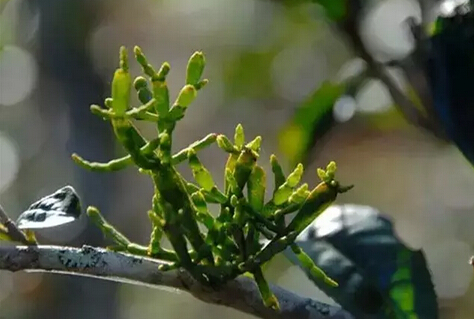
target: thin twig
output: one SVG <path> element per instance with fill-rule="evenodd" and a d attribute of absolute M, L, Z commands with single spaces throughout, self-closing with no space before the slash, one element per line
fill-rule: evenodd
<path fill-rule="evenodd" d="M 335 25 L 337 30 L 341 34 L 345 36 L 347 41 L 354 52 L 357 55 L 365 61 L 372 76 L 379 79 L 387 88 L 395 103 L 396 107 L 408 123 L 420 128 L 424 129 L 438 138 L 446 141 L 445 132 L 439 126 L 435 119 L 431 116 L 425 116 L 397 85 L 393 79 L 388 75 L 384 68 L 382 63 L 376 61 L 368 51 L 360 36 L 359 31 L 357 27 L 361 16 L 350 16 L 347 22 L 341 23 Z M 360 14 L 359 11 L 354 14 Z"/>
<path fill-rule="evenodd" d="M 302 297 L 277 286 L 270 286 L 280 302 L 281 312 L 276 312 L 263 305 L 258 288 L 252 279 L 245 277 L 240 277 L 231 281 L 219 289 L 215 289 L 202 285 L 194 279 L 185 270 L 171 270 L 166 272 L 158 270 L 159 266 L 165 264 L 165 262 L 157 260 L 125 254 L 87 246 L 80 248 L 53 246 L 0 246 L 0 269 L 11 271 L 29 271 L 52 272 L 66 274 L 92 277 L 126 283 L 132 283 L 157 288 L 170 288 L 185 291 L 204 302 L 226 306 L 264 319 L 354 319 L 354 317 L 340 308 Z"/>
<path fill-rule="evenodd" d="M 417 0 L 421 13 L 421 24 L 422 26 L 426 26 L 429 22 L 429 13 L 430 15 L 429 9 L 429 5 L 426 1 L 422 0 Z"/>
<path fill-rule="evenodd" d="M 23 244 L 30 245 L 33 243 L 29 242 L 25 235 L 22 231 L 18 229 L 15 223 L 9 218 L 1 205 L 0 206 L 0 223 L 1 223 L 7 228 L 9 236 L 15 241 L 16 241 Z"/>

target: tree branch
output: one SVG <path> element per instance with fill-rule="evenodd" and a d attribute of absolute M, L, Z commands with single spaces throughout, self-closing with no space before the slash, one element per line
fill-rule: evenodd
<path fill-rule="evenodd" d="M 0 206 L 0 224 L 3 224 L 7 229 L 10 236 L 12 240 L 28 245 L 30 244 L 24 234 L 17 227 L 14 222 L 10 219 L 1 205 Z"/>
<path fill-rule="evenodd" d="M 188 292 L 198 299 L 207 303 L 224 305 L 261 318 L 274 319 L 288 319 L 292 318 L 307 319 L 353 319 L 353 316 L 340 308 L 299 296 L 282 288 L 275 286 L 271 287 L 280 302 L 282 312 L 278 313 L 264 306 L 260 297 L 259 290 L 252 279 L 244 277 L 237 278 L 218 290 L 203 286 L 196 281 L 184 270 L 173 270 L 165 272 L 158 270 L 158 266 L 166 262 L 109 251 L 101 248 L 86 246 L 78 248 L 55 246 L 0 246 L 0 269 L 14 272 L 22 270 L 58 273 L 92 277 L 126 283 L 132 283 L 156 288 L 165 287 L 172 288 Z"/>

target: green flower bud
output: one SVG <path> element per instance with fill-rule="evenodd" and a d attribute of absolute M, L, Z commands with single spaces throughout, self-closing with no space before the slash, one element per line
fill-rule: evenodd
<path fill-rule="evenodd" d="M 191 196 L 191 198 L 198 211 L 202 213 L 206 213 L 206 215 L 208 211 L 207 209 L 207 205 L 203 194 L 199 191 L 194 193 Z"/>
<path fill-rule="evenodd" d="M 136 57 L 137 62 L 141 65 L 147 64 L 148 62 L 141 49 L 139 46 L 135 46 L 134 49 L 135 59 Z"/>
<path fill-rule="evenodd" d="M 227 177 L 228 174 L 232 175 L 233 170 L 234 172 L 236 162 L 239 155 L 232 153 L 231 154 L 230 153 L 226 162 L 225 169 L 224 189 L 225 194 L 228 194 L 229 191 L 233 192 L 233 190 L 232 185 L 229 184 L 229 180 Z"/>
<path fill-rule="evenodd" d="M 218 203 L 223 204 L 227 202 L 227 197 L 223 193 L 218 190 L 217 186 L 214 186 L 208 194 L 211 200 L 212 197 L 212 200 Z"/>
<path fill-rule="evenodd" d="M 115 71 L 114 76 L 112 82 L 112 108 L 116 115 L 124 115 L 129 108 L 130 94 L 132 81 L 130 73 L 128 71 L 128 66 L 127 53 L 125 47 L 121 47 L 120 52 L 120 63 L 121 67 Z"/>
<path fill-rule="evenodd" d="M 337 169 L 336 163 L 333 161 L 331 161 L 327 166 L 326 172 L 327 178 L 333 180 L 335 176 L 335 173 Z"/>
<path fill-rule="evenodd" d="M 236 195 L 232 195 L 230 199 L 230 204 L 234 207 L 236 207 L 237 206 L 239 202 L 237 197 Z"/>
<path fill-rule="evenodd" d="M 287 183 L 289 187 L 296 187 L 296 186 L 300 181 L 303 174 L 303 170 L 304 170 L 302 163 L 298 164 L 294 171 L 293 171 L 287 178 L 286 184 Z"/>
<path fill-rule="evenodd" d="M 246 147 L 256 152 L 259 152 L 260 150 L 262 138 L 261 136 L 257 136 L 257 137 L 246 145 Z"/>
<path fill-rule="evenodd" d="M 276 205 L 280 205 L 286 202 L 289 198 L 292 193 L 292 188 L 290 187 L 285 183 L 279 187 L 275 192 L 273 197 L 273 201 Z"/>
<path fill-rule="evenodd" d="M 208 170 L 202 165 L 198 158 L 193 148 L 188 151 L 188 156 L 189 164 L 191 168 L 193 175 L 196 181 L 204 190 L 209 191 L 213 188 L 215 184 L 213 180 L 212 176 Z"/>
<path fill-rule="evenodd" d="M 112 109 L 113 105 L 113 99 L 109 97 L 110 98 L 106 98 L 104 102 L 105 106 L 110 109 Z"/>
<path fill-rule="evenodd" d="M 201 81 L 194 85 L 196 89 L 196 90 L 200 90 L 204 87 L 209 83 L 209 80 L 208 79 L 205 79 L 201 80 Z"/>
<path fill-rule="evenodd" d="M 128 72 L 129 68 L 128 61 L 128 54 L 127 50 L 125 46 L 121 46 L 120 48 L 119 55 L 120 53 L 119 63 L 120 69 L 121 69 L 126 72 Z"/>
<path fill-rule="evenodd" d="M 133 83 L 134 87 L 137 91 L 143 88 L 147 88 L 148 87 L 148 83 L 146 79 L 144 77 L 140 76 L 136 77 Z"/>
<path fill-rule="evenodd" d="M 156 76 L 156 72 L 152 66 L 152 65 L 148 63 L 147 59 L 143 53 L 140 47 L 136 46 L 135 45 L 134 50 L 135 57 L 137 61 L 142 67 L 144 73 L 151 78 L 155 77 Z"/>
<path fill-rule="evenodd" d="M 233 193 L 238 193 L 239 188 L 238 185 L 237 181 L 234 176 L 231 170 L 230 169 L 226 169 L 225 172 L 225 179 L 230 191 Z"/>
<path fill-rule="evenodd" d="M 162 133 L 159 137 L 160 141 L 159 152 L 159 157 L 162 163 L 166 164 L 171 162 L 171 140 L 170 135 L 166 133 Z"/>
<path fill-rule="evenodd" d="M 169 63 L 168 62 L 164 62 L 160 68 L 157 75 L 157 80 L 161 81 L 165 81 L 166 77 L 170 71 L 171 67 Z"/>
<path fill-rule="evenodd" d="M 148 88 L 141 88 L 143 89 L 139 89 L 137 93 L 139 101 L 144 104 L 147 104 L 151 100 L 153 96 L 151 92 Z M 157 109 L 153 110 L 154 111 Z"/>
<path fill-rule="evenodd" d="M 153 229 L 152 233 L 150 237 L 149 249 L 148 250 L 149 254 L 152 255 L 157 253 L 162 250 L 161 249 L 161 240 L 163 232 L 162 233 L 161 225 L 162 224 L 157 222 L 157 217 L 153 211 L 148 211 L 148 215 L 153 224 Z"/>
<path fill-rule="evenodd" d="M 285 184 L 286 179 L 282 168 L 278 161 L 277 157 L 273 154 L 270 157 L 270 161 L 272 169 L 272 171 L 274 175 L 275 190 L 279 188 L 284 182 Z"/>
<path fill-rule="evenodd" d="M 333 173 L 336 171 L 337 167 L 336 163 L 333 161 L 331 161 L 327 166 L 327 171 Z"/>
<path fill-rule="evenodd" d="M 128 110 L 129 104 L 130 92 L 131 78 L 129 73 L 124 71 L 121 69 L 117 69 L 115 73 L 114 72 L 114 77 L 112 83 L 112 97 L 113 101 L 112 106 L 113 111 L 118 115 L 123 115 Z"/>
<path fill-rule="evenodd" d="M 276 205 L 280 205 L 286 202 L 293 193 L 293 188 L 299 183 L 303 173 L 303 164 L 298 164 L 294 171 L 290 174 L 284 183 L 275 191 L 273 201 Z"/>
<path fill-rule="evenodd" d="M 230 211 L 229 207 L 225 206 L 227 207 L 222 208 L 220 213 L 218 219 L 220 222 L 227 222 L 231 221 Z"/>
<path fill-rule="evenodd" d="M 199 83 L 200 80 L 205 66 L 205 58 L 202 52 L 198 51 L 193 54 L 190 58 L 188 62 L 187 68 L 186 79 L 186 84 L 192 85 L 194 86 Z"/>
<path fill-rule="evenodd" d="M 156 101 L 155 106 L 156 113 L 160 116 L 164 117 L 168 113 L 170 106 L 169 91 L 167 85 L 165 81 L 153 80 L 152 83 L 153 97 L 154 97 Z"/>
<path fill-rule="evenodd" d="M 317 169 L 317 174 L 320 179 L 320 180 L 325 181 L 327 180 L 327 176 L 326 171 L 320 168 Z"/>
<path fill-rule="evenodd" d="M 250 205 L 256 212 L 260 212 L 263 208 L 264 204 L 266 185 L 266 177 L 264 169 L 260 166 L 256 165 L 253 169 L 248 180 L 247 187 L 248 196 L 248 200 Z"/>
<path fill-rule="evenodd" d="M 295 190 L 289 198 L 288 200 L 290 203 L 294 203 L 299 204 L 304 202 L 308 196 L 309 196 L 310 192 L 308 188 L 308 184 L 306 183 L 302 185 L 296 190 Z"/>
<path fill-rule="evenodd" d="M 239 205 L 238 207 L 238 201 L 237 201 L 234 212 L 233 221 L 239 228 L 243 227 L 245 223 L 246 217 L 246 216 L 243 210 Z M 237 198 L 234 194 L 232 198 L 231 196 L 231 205 L 234 196 L 237 200 Z"/>
<path fill-rule="evenodd" d="M 232 143 L 225 135 L 221 134 L 217 136 L 217 143 L 220 148 L 229 153 L 233 153 L 237 151 L 237 150 Z"/>
<path fill-rule="evenodd" d="M 235 146 L 240 150 L 244 146 L 245 140 L 245 136 L 243 126 L 240 124 L 238 124 L 235 129 L 234 142 Z"/>
<path fill-rule="evenodd" d="M 312 190 L 305 200 L 303 204 L 289 224 L 286 228 L 287 233 L 294 232 L 299 233 L 304 229 L 328 207 L 335 201 L 339 190 L 326 184 L 327 183 L 323 182 L 319 184 Z"/>
<path fill-rule="evenodd" d="M 234 176 L 237 182 L 239 189 L 242 190 L 247 182 L 251 172 L 255 164 L 257 159 L 254 153 L 250 150 L 246 149 L 247 150 L 242 151 L 237 159 L 234 172 Z"/>
<path fill-rule="evenodd" d="M 178 105 L 182 107 L 187 107 L 193 102 L 196 97 L 197 93 L 196 89 L 191 85 L 185 85 L 180 92 L 177 99 L 176 100 L 175 105 Z"/>

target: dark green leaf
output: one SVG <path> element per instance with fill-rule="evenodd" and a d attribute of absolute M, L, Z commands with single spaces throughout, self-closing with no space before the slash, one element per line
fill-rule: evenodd
<path fill-rule="evenodd" d="M 392 222 L 372 207 L 356 205 L 331 206 L 300 234 L 296 242 L 328 276 L 338 283 L 340 287 L 334 288 L 322 283 L 316 278 L 311 278 L 318 287 L 334 299 L 357 318 L 372 319 L 438 319 L 437 299 L 429 270 L 423 252 L 411 250 L 400 241 L 394 231 Z M 293 263 L 299 263 L 289 250 L 285 253 Z"/>

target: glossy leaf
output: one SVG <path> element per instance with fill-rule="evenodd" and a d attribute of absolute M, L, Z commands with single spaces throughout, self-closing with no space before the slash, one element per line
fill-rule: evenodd
<path fill-rule="evenodd" d="M 431 50 L 428 54 L 427 64 L 425 68 L 430 82 L 434 103 L 434 108 L 440 121 L 448 136 L 457 146 L 467 159 L 474 165 L 474 136 L 471 131 L 474 124 L 474 99 L 472 95 L 472 88 L 474 84 L 474 16 L 472 12 L 464 15 L 460 14 L 450 18 L 439 18 L 437 31 L 430 39 Z"/>
<path fill-rule="evenodd" d="M 42 229 L 56 227 L 75 221 L 80 217 L 81 209 L 80 199 L 72 186 L 65 186 L 52 194 L 42 198 L 33 204 L 19 216 L 16 222 L 19 229 Z"/>
<path fill-rule="evenodd" d="M 347 204 L 331 206 L 299 235 L 296 242 L 328 276 L 340 285 L 336 288 L 330 287 L 317 278 L 309 277 L 318 287 L 358 318 L 373 319 L 438 319 L 437 299 L 431 277 L 423 252 L 410 249 L 402 243 L 394 231 L 392 222 L 373 207 Z M 298 259 L 288 250 L 284 252 L 292 262 L 299 264 Z"/>

